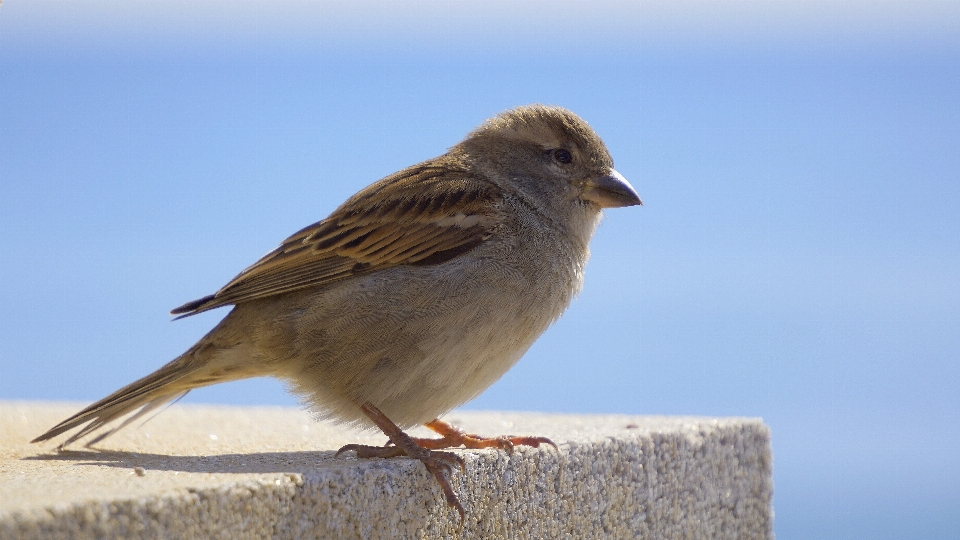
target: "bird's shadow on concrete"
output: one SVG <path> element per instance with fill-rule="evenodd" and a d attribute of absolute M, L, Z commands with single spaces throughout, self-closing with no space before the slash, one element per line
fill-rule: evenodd
<path fill-rule="evenodd" d="M 263 452 L 222 454 L 198 456 L 186 456 L 90 449 L 92 450 L 64 450 L 54 453 L 24 457 L 23 460 L 74 462 L 79 465 L 131 468 L 139 467 L 146 471 L 166 471 L 196 473 L 232 473 L 239 474 L 262 473 L 303 473 L 328 468 L 341 468 L 367 464 L 384 463 L 383 459 L 356 459 L 351 451 L 337 456 L 335 451 Z M 390 458 L 391 462 L 413 462 L 408 458 Z"/>

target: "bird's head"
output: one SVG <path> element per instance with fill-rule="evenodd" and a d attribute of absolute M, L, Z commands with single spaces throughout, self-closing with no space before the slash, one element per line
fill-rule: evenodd
<path fill-rule="evenodd" d="M 613 160 L 604 143 L 589 125 L 577 115 L 563 108 L 536 104 L 512 109 L 489 120 L 475 130 L 451 152 L 460 152 L 472 166 L 477 167 L 507 191 L 513 191 L 538 203 L 550 206 L 567 205 L 573 202 L 596 209 L 622 207 L 642 204 L 640 197 L 626 179 L 613 168 Z"/>

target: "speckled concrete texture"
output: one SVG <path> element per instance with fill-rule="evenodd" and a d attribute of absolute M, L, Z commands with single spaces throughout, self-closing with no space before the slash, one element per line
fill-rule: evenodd
<path fill-rule="evenodd" d="M 406 458 L 358 460 L 350 456 L 333 457 L 336 449 L 347 443 L 383 444 L 385 437 L 373 432 L 360 433 L 313 421 L 307 412 L 288 408 L 240 408 L 201 406 L 173 406 L 144 425 L 130 427 L 93 448 L 54 452 L 57 441 L 33 446 L 28 441 L 77 410 L 81 404 L 0 401 L 0 539 L 61 538 L 471 538 L 494 539 L 537 538 L 772 539 L 772 461 L 769 430 L 759 419 L 453 412 L 445 420 L 482 435 L 539 435 L 553 438 L 560 450 L 521 448 L 511 456 L 499 450 L 456 450 L 467 462 L 467 473 L 454 472 L 453 484 L 468 514 L 461 530 L 457 512 L 447 507 L 435 482 L 420 463 Z M 414 435 L 429 436 L 430 432 L 415 430 Z"/>

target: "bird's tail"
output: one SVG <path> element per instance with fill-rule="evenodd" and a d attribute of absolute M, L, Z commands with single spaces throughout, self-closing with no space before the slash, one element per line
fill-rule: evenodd
<path fill-rule="evenodd" d="M 102 440 L 152 411 L 183 396 L 192 389 L 220 382 L 237 379 L 244 376 L 225 377 L 220 373 L 211 373 L 209 362 L 205 361 L 210 349 L 199 343 L 184 354 L 153 373 L 122 388 L 65 420 L 30 442 L 35 443 L 45 441 L 79 426 L 84 426 L 58 447 L 60 449 L 103 428 L 109 423 L 137 410 L 137 412 L 115 427 L 101 433 L 84 445 L 89 446 Z"/>

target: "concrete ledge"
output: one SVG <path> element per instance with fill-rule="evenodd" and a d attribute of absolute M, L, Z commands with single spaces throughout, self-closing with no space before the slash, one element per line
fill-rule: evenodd
<path fill-rule="evenodd" d="M 467 462 L 467 474 L 454 473 L 453 482 L 468 516 L 461 532 L 458 514 L 446 506 L 439 489 L 421 464 L 410 459 L 368 460 L 332 456 L 339 446 L 353 442 L 383 444 L 383 435 L 355 432 L 313 422 L 308 414 L 296 409 L 174 406 L 139 428 L 133 426 L 100 444 L 97 449 L 54 453 L 55 444 L 29 445 L 28 441 L 79 409 L 81 404 L 0 401 L 0 538 L 448 538 L 750 538 L 772 538 L 772 462 L 769 430 L 759 419 L 725 418 L 598 416 L 456 411 L 444 418 L 468 430 L 487 435 L 539 435 L 551 437 L 561 449 L 520 449 L 512 456 L 497 450 L 458 450 Z"/>

